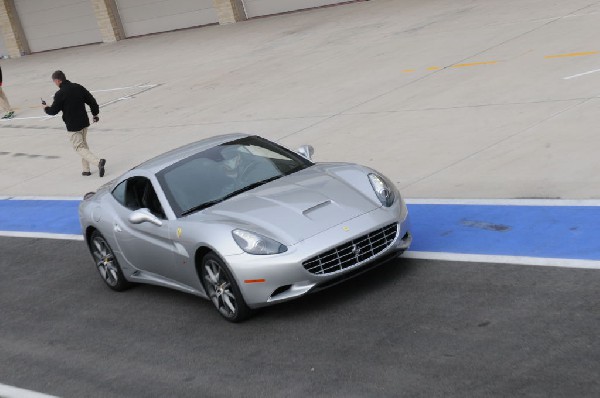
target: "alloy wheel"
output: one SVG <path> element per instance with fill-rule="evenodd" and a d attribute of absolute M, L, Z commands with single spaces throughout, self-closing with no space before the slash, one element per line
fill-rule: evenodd
<path fill-rule="evenodd" d="M 203 264 L 204 270 L 203 274 L 208 295 L 216 308 L 225 318 L 235 318 L 238 311 L 237 301 L 233 289 L 231 281 L 218 262 L 213 259 L 209 259 Z"/>
<path fill-rule="evenodd" d="M 119 280 L 119 273 L 114 255 L 103 238 L 99 236 L 97 236 L 92 239 L 91 249 L 93 257 L 99 272 L 104 281 L 111 287 L 115 287 Z"/>

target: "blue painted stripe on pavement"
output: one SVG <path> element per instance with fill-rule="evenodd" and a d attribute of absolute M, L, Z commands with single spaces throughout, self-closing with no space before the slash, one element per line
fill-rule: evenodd
<path fill-rule="evenodd" d="M 500 255 L 595 260 L 600 260 L 600 206 L 516 206 L 494 205 L 436 205 L 420 204 L 409 206 L 414 238 L 411 250 L 421 251 Z"/>
<path fill-rule="evenodd" d="M 432 204 L 408 204 L 414 238 L 411 250 L 415 251 L 556 258 L 591 260 L 600 260 L 600 206 L 531 206 Z M 80 201 L 70 200 L 0 200 L 0 231 L 35 232 L 66 234 L 81 234 L 77 210 Z"/>
<path fill-rule="evenodd" d="M 78 208 L 80 201 L 70 200 L 0 200 L 0 231 L 33 232 L 38 232 L 64 234 L 81 234 L 81 228 L 78 216 Z"/>

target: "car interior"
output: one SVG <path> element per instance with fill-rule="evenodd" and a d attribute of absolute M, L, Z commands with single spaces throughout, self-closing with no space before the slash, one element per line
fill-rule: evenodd
<path fill-rule="evenodd" d="M 131 210 L 137 210 L 141 208 L 147 208 L 151 213 L 160 218 L 165 219 L 166 217 L 163 209 L 158 198 L 150 180 L 143 177 L 134 177 L 127 180 L 127 184 L 125 188 L 124 199 L 124 205 Z"/>

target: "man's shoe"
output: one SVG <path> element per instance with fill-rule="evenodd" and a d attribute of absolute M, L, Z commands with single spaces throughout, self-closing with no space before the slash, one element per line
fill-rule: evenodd
<path fill-rule="evenodd" d="M 100 159 L 98 166 L 99 170 L 99 176 L 102 177 L 103 177 L 105 173 L 105 169 L 104 167 L 106 163 L 106 160 L 104 159 Z"/>
<path fill-rule="evenodd" d="M 91 172 L 87 171 L 85 171 L 81 173 L 83 177 L 84 176 L 90 176 L 91 174 Z"/>
<path fill-rule="evenodd" d="M 14 116 L 14 111 L 9 111 L 11 112 L 7 112 L 2 118 L 3 119 L 12 119 Z"/>

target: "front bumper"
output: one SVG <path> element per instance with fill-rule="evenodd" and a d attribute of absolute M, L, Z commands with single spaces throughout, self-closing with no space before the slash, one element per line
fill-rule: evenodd
<path fill-rule="evenodd" d="M 252 308 L 257 308 L 292 299 L 332 285 L 359 274 L 402 253 L 409 248 L 412 240 L 410 232 L 410 222 L 406 208 L 403 204 L 395 209 L 379 208 L 348 221 L 289 247 L 287 252 L 275 255 L 262 256 L 246 254 L 232 255 L 224 258 L 233 274 L 248 306 Z M 396 238 L 384 249 L 375 255 L 344 269 L 326 274 L 314 274 L 304 269 L 303 262 L 308 259 L 342 244 L 386 226 L 392 223 L 397 223 Z"/>

